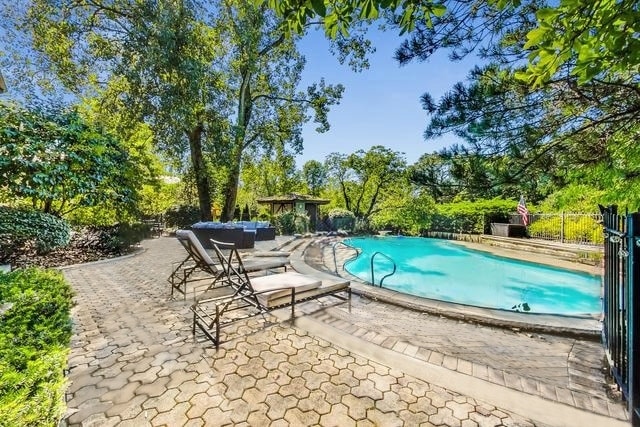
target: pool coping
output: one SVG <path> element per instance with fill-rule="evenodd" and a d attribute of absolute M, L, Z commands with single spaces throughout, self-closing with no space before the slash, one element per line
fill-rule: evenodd
<path fill-rule="evenodd" d="M 377 287 L 366 283 L 339 267 L 338 276 L 350 279 L 352 292 L 364 297 L 427 313 L 465 321 L 478 323 L 521 331 L 545 333 L 595 340 L 601 339 L 602 324 L 600 318 L 530 313 L 491 309 L 430 299 L 413 295 L 404 294 L 393 290 Z M 306 263 L 304 253 L 309 243 L 295 252 L 296 256 L 291 258 L 291 263 L 295 270 L 311 274 L 324 272 Z M 532 254 L 527 254 L 525 261 L 530 261 L 533 257 L 537 263 L 564 268 L 566 263 L 577 264 L 569 261 L 555 260 L 551 257 Z M 484 246 L 484 251 L 497 255 L 504 256 L 506 249 L 496 250 L 485 245 L 454 241 L 472 249 L 480 246 Z M 596 271 L 598 267 L 579 265 L 574 265 L 573 270 L 585 272 Z M 517 251 L 511 251 L 511 258 L 516 258 Z M 325 265 L 326 270 L 331 270 L 331 267 Z"/>

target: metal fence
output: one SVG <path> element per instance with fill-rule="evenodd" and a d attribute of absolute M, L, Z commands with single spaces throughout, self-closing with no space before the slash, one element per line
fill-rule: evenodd
<path fill-rule="evenodd" d="M 529 237 L 534 238 L 567 243 L 598 245 L 603 244 L 602 221 L 602 214 L 587 214 L 567 213 L 563 212 L 556 214 L 528 214 L 529 224 L 527 230 Z M 522 217 L 518 214 L 512 214 L 510 218 L 510 224 L 523 224 Z"/>
<path fill-rule="evenodd" d="M 604 317 L 603 322 L 603 341 L 612 373 L 627 402 L 631 421 L 634 427 L 640 427 L 640 314 L 637 310 L 640 306 L 640 213 L 619 215 L 616 206 L 602 208 L 604 231 L 604 271 L 603 284 L 604 288 L 603 303 Z"/>

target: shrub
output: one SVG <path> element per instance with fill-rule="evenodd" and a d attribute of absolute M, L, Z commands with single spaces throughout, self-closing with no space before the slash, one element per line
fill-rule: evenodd
<path fill-rule="evenodd" d="M 346 209 L 340 208 L 335 208 L 330 210 L 328 214 L 329 222 L 331 230 L 335 231 L 340 229 L 347 230 L 352 230 L 355 228 L 356 220 L 354 213 Z"/>
<path fill-rule="evenodd" d="M 68 244 L 70 237 L 70 228 L 67 222 L 52 215 L 36 211 L 9 208 L 0 206 L 0 260 L 6 260 L 11 253 L 25 246 L 34 245 L 36 250 L 40 253 L 46 253 L 57 247 Z"/>
<path fill-rule="evenodd" d="M 298 233 L 299 234 L 306 233 L 309 229 L 309 225 L 310 221 L 308 216 L 306 214 L 290 211 L 275 216 L 275 226 L 279 235 L 290 235 Z"/>
<path fill-rule="evenodd" d="M 581 243 L 585 242 L 589 243 L 598 244 L 603 243 L 604 240 L 602 230 L 602 226 L 591 217 L 587 216 L 580 216 L 566 215 L 564 223 L 564 232 L 563 236 L 565 242 Z M 529 227 L 528 231 L 531 236 L 541 238 L 553 240 L 561 240 L 561 214 L 535 219 Z"/>
<path fill-rule="evenodd" d="M 189 205 L 178 205 L 170 208 L 166 211 L 164 216 L 166 225 L 167 227 L 188 228 L 193 224 L 200 220 L 200 211 L 197 206 Z"/>
<path fill-rule="evenodd" d="M 69 314 L 72 303 L 72 292 L 61 273 L 50 270 L 26 269 L 5 274 L 0 272 L 0 301 L 4 311 L 0 311 L 0 321 L 3 325 L 0 329 L 0 419 L 4 425 L 56 426 L 65 411 L 64 400 L 65 381 L 64 370 L 66 366 L 71 332 L 71 322 Z"/>
<path fill-rule="evenodd" d="M 490 223 L 495 222 L 508 222 L 509 215 L 516 210 L 517 202 L 512 200 L 494 199 L 489 200 L 478 200 L 473 202 L 467 201 L 442 204 L 437 206 L 436 213 L 431 216 L 430 231 L 439 231 L 459 233 L 480 234 L 490 232 Z"/>

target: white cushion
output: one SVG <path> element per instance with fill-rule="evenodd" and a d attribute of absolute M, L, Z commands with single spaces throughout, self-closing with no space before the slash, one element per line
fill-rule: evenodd
<path fill-rule="evenodd" d="M 291 294 L 290 288 L 295 288 L 296 294 L 313 289 L 318 288 L 321 284 L 321 280 L 295 272 L 285 272 L 287 273 L 276 274 L 257 277 L 251 279 L 251 285 L 256 292 L 265 292 L 257 296 L 259 300 L 264 306 L 270 306 L 271 301 Z"/>

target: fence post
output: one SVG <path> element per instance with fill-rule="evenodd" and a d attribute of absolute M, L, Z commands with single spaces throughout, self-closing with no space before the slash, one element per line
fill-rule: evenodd
<path fill-rule="evenodd" d="M 564 211 L 561 211 L 561 223 L 560 238 L 560 242 L 563 243 L 564 243 L 564 237 L 565 225 L 564 227 L 565 221 L 565 215 Z"/>
<path fill-rule="evenodd" d="M 630 419 L 633 427 L 640 427 L 640 316 L 637 311 L 640 306 L 640 213 L 635 213 L 627 216 L 627 249 L 629 253 L 628 264 L 628 297 L 626 303 L 626 308 L 628 319 L 628 328 L 627 332 L 628 336 L 627 344 L 628 352 L 628 404 Z"/>

